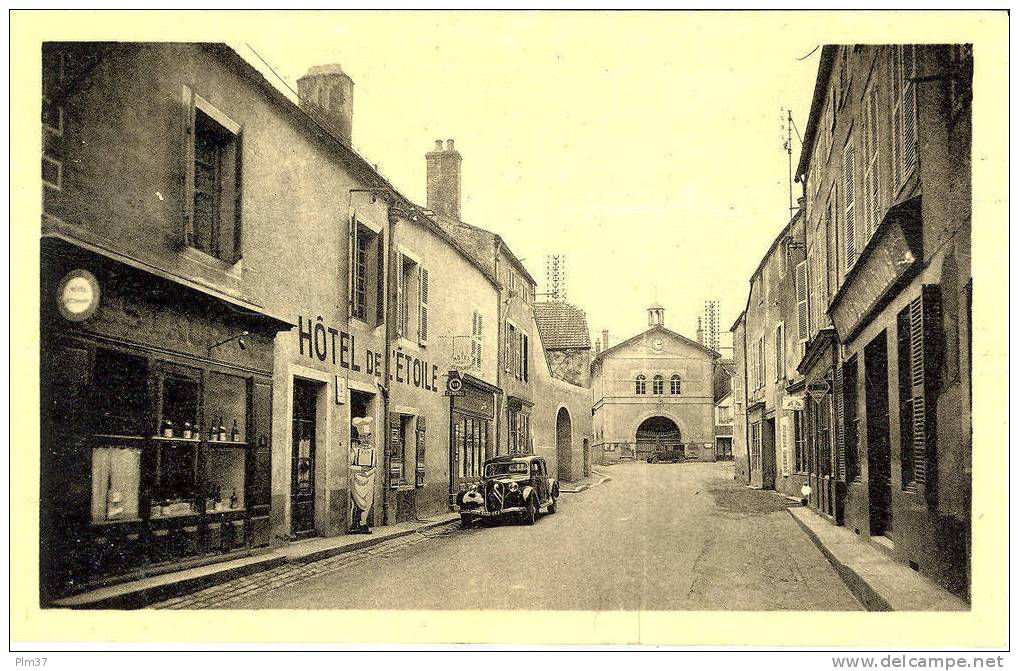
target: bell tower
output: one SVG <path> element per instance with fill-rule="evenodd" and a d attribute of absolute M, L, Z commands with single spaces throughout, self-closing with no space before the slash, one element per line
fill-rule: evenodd
<path fill-rule="evenodd" d="M 657 302 L 648 308 L 648 324 L 650 327 L 659 326 L 664 326 L 664 307 Z"/>

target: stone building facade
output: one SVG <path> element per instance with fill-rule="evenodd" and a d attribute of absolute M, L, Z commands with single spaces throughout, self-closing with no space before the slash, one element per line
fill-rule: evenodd
<path fill-rule="evenodd" d="M 642 459 L 655 450 L 682 446 L 687 459 L 714 461 L 714 377 L 718 353 L 666 328 L 664 324 L 664 307 L 655 305 L 648 309 L 649 329 L 598 353 L 592 363 L 593 422 L 596 449 L 607 463 L 627 459 Z"/>
<path fill-rule="evenodd" d="M 798 321 L 796 375 L 785 385 L 786 398 L 801 399 L 803 474 L 810 505 L 837 525 L 842 524 L 955 593 L 969 596 L 971 466 L 971 357 L 970 184 L 972 48 L 968 45 L 828 45 L 823 48 L 797 176 L 805 188 L 801 213 L 805 261 L 796 264 L 795 309 L 785 319 Z M 745 380 L 756 365 L 752 358 L 754 288 L 746 311 L 735 325 L 738 364 Z M 754 391 L 752 384 L 744 390 L 746 435 L 737 451 L 753 451 Z M 738 473 L 756 483 L 751 458 L 748 474 Z"/>

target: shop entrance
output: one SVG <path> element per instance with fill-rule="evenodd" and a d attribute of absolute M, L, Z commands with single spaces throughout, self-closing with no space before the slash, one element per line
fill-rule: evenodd
<path fill-rule="evenodd" d="M 886 334 L 883 332 L 864 349 L 865 368 L 866 422 L 870 536 L 891 536 L 892 526 L 891 489 L 891 452 L 889 434 L 889 408 Z"/>
<path fill-rule="evenodd" d="M 292 439 L 291 508 L 292 534 L 298 538 L 315 534 L 314 522 L 316 425 L 316 405 L 318 384 L 298 379 L 294 379 Z"/>
<path fill-rule="evenodd" d="M 776 476 L 776 428 L 775 417 L 765 419 L 764 426 L 762 461 L 761 465 L 762 471 L 762 489 L 774 489 Z"/>

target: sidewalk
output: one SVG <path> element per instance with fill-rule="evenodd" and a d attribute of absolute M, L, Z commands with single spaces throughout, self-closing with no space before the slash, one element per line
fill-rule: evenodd
<path fill-rule="evenodd" d="M 139 608 L 250 575 L 290 564 L 303 564 L 375 546 L 385 542 L 459 521 L 459 514 L 447 512 L 428 521 L 405 522 L 385 527 L 374 527 L 371 535 L 346 535 L 327 538 L 318 538 L 297 542 L 252 556 L 144 578 L 67 597 L 53 602 L 52 606 L 60 608 L 112 609 L 128 609 Z"/>
<path fill-rule="evenodd" d="M 611 480 L 611 477 L 592 468 L 590 476 L 574 481 L 566 483 L 560 483 L 560 493 L 579 493 L 598 485 Z"/>
<path fill-rule="evenodd" d="M 967 603 L 943 589 L 921 574 L 900 563 L 845 528 L 833 525 L 806 506 L 787 508 L 791 515 L 831 563 L 850 589 L 869 611 L 966 611 L 970 608 Z"/>

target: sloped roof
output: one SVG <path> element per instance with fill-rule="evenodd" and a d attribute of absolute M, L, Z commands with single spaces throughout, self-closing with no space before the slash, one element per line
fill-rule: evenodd
<path fill-rule="evenodd" d="M 650 328 L 643 331 L 630 338 L 604 350 L 595 357 L 593 363 L 605 357 L 608 353 L 613 352 L 625 346 L 637 341 L 648 333 L 657 331 L 665 333 L 674 337 L 685 343 L 703 351 L 709 354 L 713 359 L 717 359 L 721 357 L 719 353 L 695 341 L 665 327 L 661 325 L 655 325 Z"/>
<path fill-rule="evenodd" d="M 541 341 L 546 350 L 581 349 L 590 349 L 591 345 L 586 313 L 580 308 L 565 302 L 539 302 L 534 304 L 534 313 Z"/>

